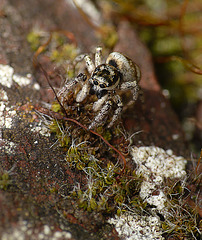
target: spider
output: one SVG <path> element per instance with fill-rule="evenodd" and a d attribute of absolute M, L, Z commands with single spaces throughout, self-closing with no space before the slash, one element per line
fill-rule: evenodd
<path fill-rule="evenodd" d="M 87 79 L 87 77 L 85 74 L 81 73 L 75 78 L 71 81 L 67 80 L 64 86 L 58 94 L 58 96 L 61 96 L 61 101 L 63 101 L 66 94 L 69 91 L 78 83 L 82 85 L 81 89 L 76 96 L 76 102 L 81 103 L 89 94 L 96 95 L 98 100 L 94 102 L 92 109 L 98 113 L 92 122 L 89 126 L 89 130 L 98 126 L 105 123 L 107 116 L 112 108 L 114 102 L 117 106 L 117 107 L 110 122 L 107 127 L 109 128 L 113 126 L 120 116 L 123 109 L 123 104 L 121 98 L 117 92 L 122 91 L 130 90 L 132 92 L 133 98 L 128 105 L 130 105 L 135 102 L 138 96 L 139 88 L 138 84 L 140 80 L 141 74 L 139 67 L 135 64 L 130 59 L 118 52 L 111 52 L 103 65 L 102 60 L 102 48 L 97 46 L 95 54 L 95 65 L 89 55 L 85 54 L 79 55 L 75 60 L 75 64 L 83 60 L 85 61 L 87 69 L 91 77 Z"/>

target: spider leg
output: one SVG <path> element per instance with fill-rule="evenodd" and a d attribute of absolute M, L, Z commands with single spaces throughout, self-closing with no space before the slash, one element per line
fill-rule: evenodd
<path fill-rule="evenodd" d="M 87 77 L 86 76 L 85 74 L 80 73 L 78 76 L 71 80 L 70 80 L 67 78 L 64 85 L 61 90 L 57 93 L 57 95 L 61 100 L 62 104 L 64 102 L 65 98 L 65 97 L 70 90 L 78 83 L 82 81 L 85 81 Z"/>
<path fill-rule="evenodd" d="M 133 94 L 133 100 L 136 101 L 138 96 L 139 87 L 137 81 L 132 81 L 134 82 L 126 82 L 122 83 L 120 89 L 123 90 L 132 90 Z"/>
<path fill-rule="evenodd" d="M 84 60 L 84 57 L 88 54 L 81 54 L 77 56 L 76 56 L 73 62 L 74 66 L 78 63 Z"/>
<path fill-rule="evenodd" d="M 96 67 L 100 65 L 102 62 L 101 57 L 102 59 L 102 48 L 101 47 L 97 47 L 96 49 L 95 58 L 95 65 Z"/>
<path fill-rule="evenodd" d="M 131 90 L 133 97 L 133 99 L 126 104 L 128 105 L 124 107 L 124 111 L 127 107 L 131 106 L 137 99 L 139 94 L 139 91 L 140 89 L 137 82 L 135 81 L 131 82 L 126 82 L 122 83 L 121 87 L 119 88 L 122 90 Z"/>
<path fill-rule="evenodd" d="M 92 60 L 89 55 L 85 55 L 84 60 L 85 60 L 87 69 L 90 74 L 92 74 L 93 70 L 94 72 L 95 66 Z"/>
<path fill-rule="evenodd" d="M 83 86 L 82 88 L 78 93 L 76 97 L 76 102 L 81 102 L 85 99 L 88 94 L 90 89 L 90 84 L 88 80 Z"/>
<path fill-rule="evenodd" d="M 123 104 L 120 96 L 119 95 L 115 95 L 113 98 L 118 107 L 115 111 L 111 121 L 107 127 L 110 128 L 112 127 L 119 117 L 123 109 Z"/>
<path fill-rule="evenodd" d="M 102 108 L 98 114 L 94 119 L 94 121 L 90 124 L 89 129 L 90 129 L 94 128 L 104 122 L 103 121 L 103 120 L 107 115 L 111 108 L 113 103 L 111 103 L 113 102 L 109 99 Z"/>
<path fill-rule="evenodd" d="M 134 88 L 133 87 L 132 93 L 133 91 L 133 100 L 136 101 L 138 97 L 140 88 L 138 85 Z"/>
<path fill-rule="evenodd" d="M 95 67 L 95 66 L 92 60 L 88 54 L 82 54 L 78 56 L 74 59 L 74 60 L 73 64 L 75 65 L 80 62 L 84 60 L 86 64 L 87 69 L 90 74 L 94 71 Z"/>
<path fill-rule="evenodd" d="M 107 99 L 108 98 L 108 94 L 105 95 L 101 98 L 96 101 L 93 105 L 93 111 L 97 112 L 97 111 L 101 109 L 102 106 Z"/>
<path fill-rule="evenodd" d="M 75 64 L 76 64 L 81 61 L 84 60 L 85 60 L 86 65 L 87 69 L 90 74 L 94 71 L 95 67 L 95 66 L 92 60 L 89 55 L 85 54 L 83 54 L 75 58 L 74 63 Z M 82 88 L 78 94 L 77 94 L 76 98 L 76 102 L 81 102 L 85 99 L 88 94 L 90 89 L 90 85 L 89 81 L 85 81 L 87 82 L 82 86 Z"/>

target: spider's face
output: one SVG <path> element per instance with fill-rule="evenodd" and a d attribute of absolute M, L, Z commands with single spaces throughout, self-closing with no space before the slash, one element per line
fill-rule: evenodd
<path fill-rule="evenodd" d="M 102 64 L 98 66 L 97 66 L 94 71 L 90 79 L 89 80 L 91 86 L 90 90 L 90 94 L 96 94 L 98 98 L 99 99 L 103 97 L 109 90 L 114 90 L 118 85 L 122 77 L 120 72 L 113 66 L 109 64 Z"/>

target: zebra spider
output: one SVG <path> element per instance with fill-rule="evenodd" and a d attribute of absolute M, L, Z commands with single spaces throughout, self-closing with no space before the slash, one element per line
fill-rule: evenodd
<path fill-rule="evenodd" d="M 90 75 L 90 79 L 87 79 L 86 75 L 81 73 L 77 77 L 70 81 L 66 81 L 65 85 L 58 94 L 59 97 L 61 97 L 61 101 L 63 101 L 65 94 L 73 88 L 77 84 L 79 83 L 83 86 L 76 96 L 76 102 L 81 103 L 89 94 L 96 95 L 98 100 L 94 102 L 93 106 L 92 108 L 94 112 L 99 112 L 89 126 L 89 130 L 98 126 L 105 123 L 107 116 L 114 103 L 118 106 L 117 107 L 109 124 L 108 128 L 112 127 L 119 117 L 123 109 L 123 104 L 121 98 L 117 92 L 129 90 L 132 92 L 133 98 L 128 105 L 129 105 L 136 101 L 138 96 L 139 88 L 138 84 L 140 80 L 141 74 L 139 67 L 135 64 L 130 59 L 118 52 L 113 52 L 107 57 L 106 63 L 102 64 L 101 56 L 102 54 L 102 48 L 97 46 L 95 56 L 95 65 L 89 55 L 85 54 L 79 55 L 75 60 L 75 64 L 83 60 L 85 61 L 87 69 Z"/>

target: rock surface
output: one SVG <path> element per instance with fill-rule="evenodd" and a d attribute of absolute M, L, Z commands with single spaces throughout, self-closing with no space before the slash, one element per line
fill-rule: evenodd
<path fill-rule="evenodd" d="M 42 73 L 35 69 L 32 63 L 33 54 L 27 41 L 27 35 L 35 28 L 40 28 L 47 32 L 56 29 L 68 30 L 74 34 L 81 51 L 90 52 L 97 44 L 98 40 L 94 31 L 83 19 L 77 10 L 70 1 L 38 0 L 9 0 L 0 5 L 0 62 L 1 66 L 0 71 L 0 94 L 1 98 L 0 107 L 0 177 L 1 184 L 0 197 L 0 238 L 5 239 L 27 239 L 40 239 L 70 239 L 119 239 L 118 234 L 110 224 L 106 223 L 103 217 L 95 213 L 90 213 L 74 208 L 74 203 L 61 197 L 57 192 L 61 190 L 61 186 L 71 183 L 75 176 L 64 164 L 64 152 L 58 149 L 54 139 L 49 133 L 41 117 L 35 110 L 34 106 L 39 105 L 43 102 L 53 102 L 54 96 L 48 88 Z M 123 52 L 140 65 L 142 73 L 141 85 L 144 98 L 138 100 L 133 109 L 127 110 L 123 116 L 123 122 L 129 135 L 136 133 L 132 139 L 135 146 L 149 146 L 153 145 L 166 149 L 172 149 L 175 155 L 187 156 L 187 150 L 180 124 L 168 100 L 163 94 L 154 73 L 150 53 L 139 39 L 137 34 L 126 21 L 119 22 L 118 29 L 119 40 L 114 50 Z M 57 78 L 52 80 L 55 86 L 61 85 Z M 8 65 L 7 70 L 4 65 Z M 6 78 L 6 83 L 2 80 Z"/>

